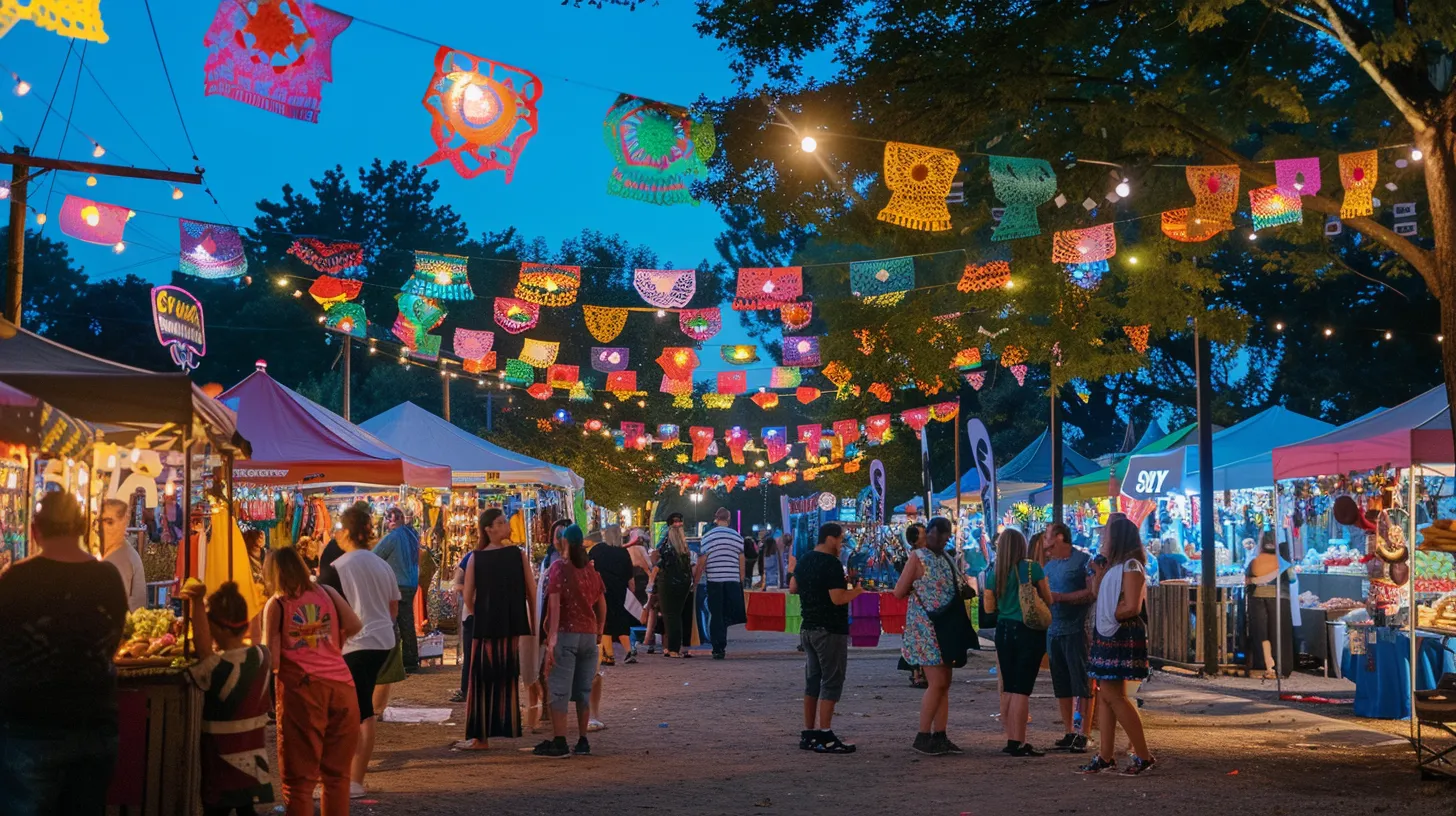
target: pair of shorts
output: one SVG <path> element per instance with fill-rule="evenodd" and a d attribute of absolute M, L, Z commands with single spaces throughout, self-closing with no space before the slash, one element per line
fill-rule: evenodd
<path fill-rule="evenodd" d="M 806 657 L 805 675 L 806 679 L 805 696 L 835 703 L 840 700 L 846 673 L 848 649 L 850 644 L 850 635 L 832 633 L 821 630 L 801 631 L 801 641 Z"/>
<path fill-rule="evenodd" d="M 1047 635 L 1047 653 L 1055 698 L 1060 699 L 1091 697 L 1088 675 L 1088 645 L 1084 629 L 1062 635 Z"/>
<path fill-rule="evenodd" d="M 563 714 L 571 701 L 580 705 L 588 704 L 600 657 L 598 636 L 592 633 L 559 632 L 553 654 L 554 663 L 548 678 L 551 709 Z"/>
<path fill-rule="evenodd" d="M 350 671 L 357 694 L 360 722 L 367 720 L 375 715 L 372 699 L 382 669 L 392 650 L 380 649 L 378 650 L 360 650 L 344 653 L 343 658 Z"/>
<path fill-rule="evenodd" d="M 1021 621 L 1008 618 L 1000 618 L 997 625 L 995 643 L 1000 674 L 1004 692 L 1030 696 L 1033 692 L 1035 683 L 1047 645 L 1045 632 L 1031 629 Z"/>

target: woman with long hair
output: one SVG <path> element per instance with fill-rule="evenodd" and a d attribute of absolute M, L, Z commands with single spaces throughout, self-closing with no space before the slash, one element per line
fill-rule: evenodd
<path fill-rule="evenodd" d="M 271 659 L 277 697 L 277 739 L 286 816 L 313 816 L 313 791 L 322 784 L 320 811 L 325 816 L 347 816 L 349 811 L 350 767 L 357 743 L 360 724 L 357 696 L 350 670 L 341 653 L 343 642 L 361 631 L 362 623 L 339 593 L 329 586 L 315 585 L 297 551 L 290 547 L 272 551 L 265 562 L 265 581 L 276 590 L 265 606 L 263 640 Z"/>
<path fill-rule="evenodd" d="M 912 557 L 913 551 L 924 548 L 924 535 L 925 525 L 917 522 L 908 525 L 904 531 L 904 540 L 907 548 L 904 557 L 896 559 L 894 565 L 897 573 L 903 573 L 907 563 Z M 910 672 L 909 685 L 913 688 L 925 690 L 928 686 L 924 673 L 919 666 L 912 665 L 902 655 L 898 664 L 898 670 Z"/>
<path fill-rule="evenodd" d="M 1002 728 L 1008 743 L 1002 752 L 1019 757 L 1040 757 L 1046 755 L 1026 741 L 1029 702 L 1046 648 L 1046 632 L 1025 625 L 1020 595 L 1029 585 L 1050 609 L 1050 592 L 1041 564 L 1031 558 L 1026 537 L 1018 530 L 1008 527 L 998 536 L 996 546 L 996 565 L 984 594 L 987 609 L 997 614 L 995 644 L 1005 704 L 1002 708 Z"/>
<path fill-rule="evenodd" d="M 944 659 L 930 615 L 953 602 L 959 603 L 958 584 L 961 575 L 946 547 L 952 533 L 949 519 L 938 517 L 929 522 L 921 538 L 926 546 L 913 551 L 893 591 L 896 598 L 910 598 L 902 644 L 902 657 L 906 663 L 922 668 L 927 684 L 920 710 L 918 731 L 912 747 L 919 753 L 930 755 L 960 754 L 962 750 L 945 734 L 948 715 L 948 691 L 952 677 L 952 666 Z"/>
<path fill-rule="evenodd" d="M 674 658 L 692 656 L 684 647 L 692 633 L 684 631 L 684 622 L 691 622 L 684 611 L 692 594 L 692 577 L 691 554 L 687 544 L 680 515 L 675 523 L 670 523 L 666 534 L 658 549 L 656 591 L 660 607 L 660 614 L 665 630 L 664 656 Z"/>
<path fill-rule="evenodd" d="M 463 750 L 485 750 L 490 737 L 518 738 L 522 735 L 518 687 L 520 675 L 519 638 L 534 634 L 531 623 L 535 618 L 534 578 L 529 556 L 510 540 L 510 524 L 500 508 L 490 508 L 481 513 L 478 520 L 479 538 L 488 544 L 473 554 L 465 579 L 463 606 L 474 611 L 473 650 L 470 682 L 467 691 L 466 739 L 455 746 Z"/>
<path fill-rule="evenodd" d="M 608 609 L 603 582 L 589 558 L 581 529 L 573 523 L 564 530 L 563 537 L 567 545 L 567 557 L 552 565 L 547 581 L 548 593 L 546 664 L 549 670 L 550 702 L 553 738 L 540 743 L 533 751 L 536 756 L 561 759 L 572 753 L 580 755 L 591 754 L 588 739 L 592 709 L 592 696 L 599 658 L 598 640 L 607 621 Z M 575 702 L 579 739 L 569 753 L 566 742 L 568 705 Z"/>
<path fill-rule="evenodd" d="M 638 662 L 636 650 L 630 641 L 630 630 L 641 621 L 627 609 L 626 602 L 633 576 L 633 562 L 631 556 L 621 543 L 619 528 L 608 528 L 602 531 L 602 541 L 590 549 L 589 557 L 595 571 L 605 586 L 608 614 L 601 644 L 601 665 L 615 666 L 614 646 L 619 642 L 623 648 L 624 662 L 630 664 Z"/>
<path fill-rule="evenodd" d="M 1107 565 L 1100 581 L 1094 613 L 1095 621 L 1089 659 L 1089 675 L 1097 681 L 1097 718 L 1100 730 L 1098 755 L 1079 770 L 1085 774 L 1117 771 L 1114 755 L 1116 728 L 1120 725 L 1129 738 L 1133 754 L 1131 763 L 1121 774 L 1130 776 L 1142 773 L 1157 764 L 1148 749 L 1138 709 L 1132 699 L 1138 684 L 1148 678 L 1147 627 L 1145 613 L 1146 585 L 1145 553 L 1136 525 L 1125 517 L 1109 520 L 1104 548 Z"/>

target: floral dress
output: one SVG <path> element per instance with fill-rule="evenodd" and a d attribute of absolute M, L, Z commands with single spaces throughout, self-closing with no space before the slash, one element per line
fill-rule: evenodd
<path fill-rule="evenodd" d="M 902 657 L 906 663 L 915 666 L 935 666 L 943 663 L 929 612 L 940 609 L 954 598 L 956 575 L 948 558 L 924 548 L 912 551 L 912 556 L 921 562 L 922 574 L 912 585 L 907 611 L 905 629 L 902 639 Z"/>

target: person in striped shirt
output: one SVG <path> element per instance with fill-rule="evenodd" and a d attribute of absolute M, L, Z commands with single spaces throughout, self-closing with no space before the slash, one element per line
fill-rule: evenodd
<path fill-rule="evenodd" d="M 731 527 L 731 511 L 721 506 L 715 513 L 715 526 L 703 535 L 700 544 L 700 554 L 693 581 L 698 582 L 706 571 L 712 657 L 717 660 L 726 658 L 727 629 L 730 624 L 730 617 L 743 618 L 742 584 L 745 570 L 744 543 L 741 534 Z"/>

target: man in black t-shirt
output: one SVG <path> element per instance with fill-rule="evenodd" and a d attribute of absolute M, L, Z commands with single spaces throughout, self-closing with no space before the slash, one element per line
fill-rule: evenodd
<path fill-rule="evenodd" d="M 806 656 L 806 689 L 804 699 L 804 727 L 799 748 L 821 753 L 840 754 L 853 753 L 856 747 L 841 741 L 831 729 L 835 706 L 842 693 L 850 641 L 847 605 L 865 590 L 848 588 L 840 558 L 843 541 L 843 528 L 834 522 L 821 525 L 816 548 L 798 561 L 790 583 L 790 591 L 799 594 L 802 610 L 801 643 Z M 816 731 L 816 714 L 821 730 Z"/>
<path fill-rule="evenodd" d="M 52 814 L 101 814 L 118 750 L 117 686 L 112 659 L 120 643 L 129 602 L 116 566 L 96 559 L 80 546 L 87 524 L 79 503 L 68 493 L 52 492 L 44 496 L 31 528 L 40 553 L 11 566 L 0 578 L 0 813 L 9 816 L 48 816 Z"/>

